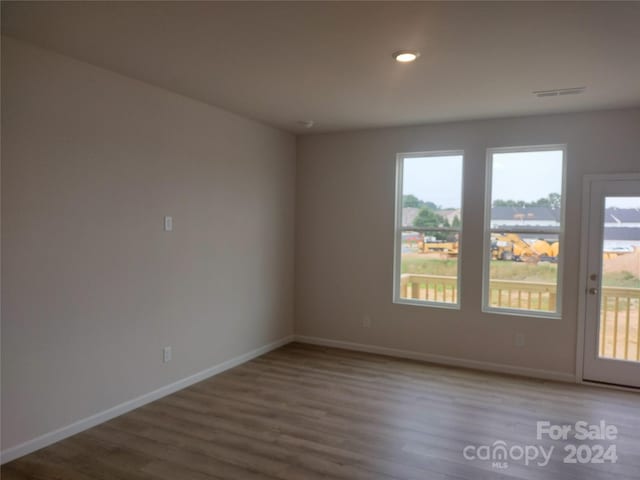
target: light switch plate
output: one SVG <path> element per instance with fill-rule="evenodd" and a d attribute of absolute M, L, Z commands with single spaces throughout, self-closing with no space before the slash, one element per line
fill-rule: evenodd
<path fill-rule="evenodd" d="M 167 231 L 172 231 L 173 229 L 173 220 L 171 216 L 165 216 L 164 219 L 164 230 Z"/>

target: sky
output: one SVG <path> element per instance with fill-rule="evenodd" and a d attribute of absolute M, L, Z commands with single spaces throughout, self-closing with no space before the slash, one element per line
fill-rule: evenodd
<path fill-rule="evenodd" d="M 451 156 L 404 158 L 403 191 L 405 195 L 412 194 L 424 201 L 430 201 L 445 208 L 460 208 L 461 201 L 462 155 Z"/>
<path fill-rule="evenodd" d="M 633 208 L 640 209 L 640 196 L 632 197 L 626 196 L 628 197 L 605 197 L 605 207 L 608 208 L 612 207 L 625 208 Z"/>
<path fill-rule="evenodd" d="M 539 151 L 537 152 L 511 152 L 497 153 L 493 154 L 492 199 L 533 201 L 546 197 L 551 193 L 562 193 L 562 151 Z M 434 156 L 404 159 L 403 194 L 412 194 L 424 201 L 430 201 L 445 208 L 461 208 L 462 170 L 462 155 L 449 155 L 447 156 Z M 607 197 L 607 207 L 631 208 L 640 208 L 640 197 Z"/>
<path fill-rule="evenodd" d="M 492 199 L 533 201 L 546 197 L 551 193 L 561 193 L 562 187 L 562 151 L 539 151 L 537 152 L 524 152 L 494 153 L 493 158 Z"/>
<path fill-rule="evenodd" d="M 502 153 L 494 155 L 493 192 L 492 199 L 496 199 L 533 201 L 546 196 L 550 193 L 560 193 L 562 174 L 562 151 L 545 151 L 544 152 Z M 404 158 L 403 194 L 412 194 L 424 201 L 430 201 L 445 208 L 461 208 L 462 155 L 448 156 L 409 158 Z"/>

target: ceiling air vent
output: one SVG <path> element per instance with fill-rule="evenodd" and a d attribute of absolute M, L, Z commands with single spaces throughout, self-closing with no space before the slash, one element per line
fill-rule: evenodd
<path fill-rule="evenodd" d="M 556 89 L 549 90 L 533 91 L 532 93 L 536 96 L 541 98 L 544 97 L 551 97 L 569 95 L 574 95 L 583 93 L 587 87 L 582 87 L 576 87 Z"/>

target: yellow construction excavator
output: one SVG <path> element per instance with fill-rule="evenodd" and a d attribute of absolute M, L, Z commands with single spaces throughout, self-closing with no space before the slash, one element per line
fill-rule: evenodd
<path fill-rule="evenodd" d="M 491 252 L 493 260 L 501 260 L 510 261 L 514 260 L 514 247 L 512 242 L 508 240 L 504 239 L 504 237 L 500 235 L 493 235 L 491 238 Z"/>
<path fill-rule="evenodd" d="M 419 243 L 419 251 L 426 253 L 439 253 L 445 255 L 449 257 L 456 257 L 459 252 L 459 242 L 457 239 L 453 241 L 437 241 L 435 238 L 425 237 L 422 242 Z"/>
<path fill-rule="evenodd" d="M 496 260 L 511 260 L 532 263 L 536 263 L 540 261 L 545 261 L 556 262 L 559 252 L 559 242 L 550 243 L 542 239 L 538 239 L 531 245 L 523 240 L 518 234 L 511 233 L 505 234 L 493 234 L 491 240 L 491 246 L 492 258 Z"/>

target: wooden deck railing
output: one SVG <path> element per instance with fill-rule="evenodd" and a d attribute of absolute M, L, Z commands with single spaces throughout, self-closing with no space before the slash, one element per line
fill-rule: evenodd
<path fill-rule="evenodd" d="M 599 353 L 601 357 L 640 361 L 640 288 L 629 288 L 605 287 L 602 289 L 600 343 Z"/>
<path fill-rule="evenodd" d="M 457 303 L 457 282 L 456 277 L 418 274 L 403 274 L 401 277 L 400 294 L 401 298 L 434 301 L 453 303 Z"/>
<path fill-rule="evenodd" d="M 516 281 L 490 280 L 490 302 L 491 306 L 498 307 L 555 312 L 557 299 L 556 292 L 556 285 L 552 283 Z"/>
<path fill-rule="evenodd" d="M 601 316 L 603 320 L 600 332 L 600 356 L 625 360 L 640 361 L 640 288 L 603 287 L 602 292 Z M 555 311 L 557 298 L 555 283 L 493 280 L 490 283 L 490 296 L 491 306 L 517 309 L 551 311 Z M 400 298 L 455 303 L 458 295 L 456 277 L 416 274 L 402 274 L 400 288 Z"/>

